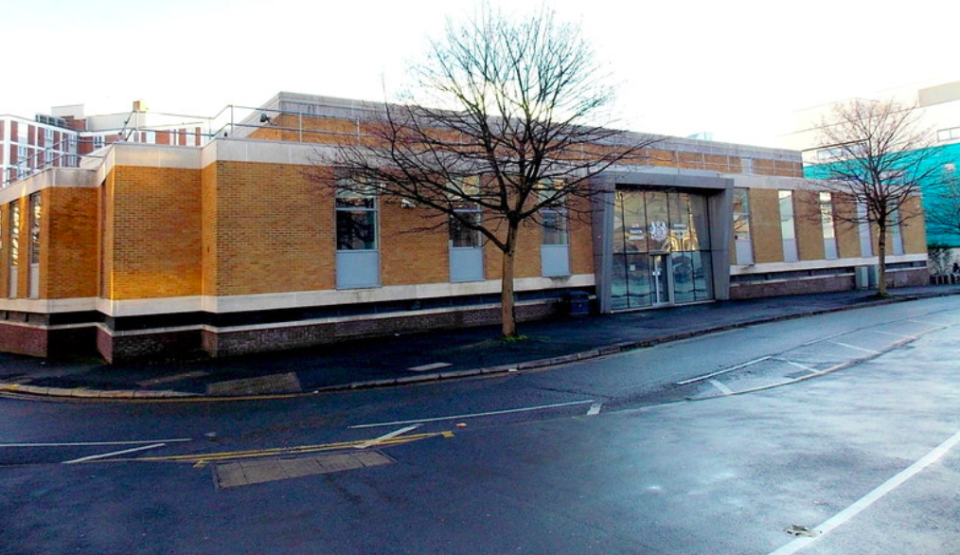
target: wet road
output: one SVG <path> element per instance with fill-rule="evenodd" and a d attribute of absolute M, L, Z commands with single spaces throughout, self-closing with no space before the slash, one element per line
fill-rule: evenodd
<path fill-rule="evenodd" d="M 949 553 L 959 539 L 960 457 L 950 441 L 960 441 L 960 345 L 960 299 L 948 298 L 889 305 L 746 328 L 548 370 L 495 378 L 269 401 L 144 403 L 66 403 L 0 399 L 0 553 L 665 553 Z"/>

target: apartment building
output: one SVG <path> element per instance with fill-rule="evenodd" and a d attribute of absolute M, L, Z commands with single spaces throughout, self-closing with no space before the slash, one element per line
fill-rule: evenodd
<path fill-rule="evenodd" d="M 0 349 L 38 356 L 96 352 L 109 361 L 189 353 L 221 356 L 319 344 L 360 337 L 496 323 L 499 319 L 500 255 L 495 248 L 450 228 L 410 233 L 422 221 L 423 207 L 384 202 L 374 196 L 351 203 L 321 189 L 310 176 L 333 170 L 318 163 L 347 136 L 361 137 L 372 107 L 358 101 L 282 92 L 247 117 L 198 145 L 115 142 L 80 160 L 77 168 L 50 167 L 0 189 Z M 643 164 L 622 164 L 596 177 L 590 185 L 598 189 L 589 220 L 572 218 L 562 227 L 521 229 L 516 285 L 520 321 L 561 314 L 566 296 L 575 290 L 592 295 L 598 312 L 647 309 L 726 299 L 848 289 L 865 284 L 863 271 L 876 263 L 876 230 L 849 227 L 819 212 L 825 201 L 835 212 L 857 208 L 841 196 L 826 199 L 804 179 L 800 152 L 668 137 L 651 147 Z M 922 225 L 902 229 L 901 253 L 890 252 L 890 279 L 893 286 L 926 283 L 926 256 Z"/>
<path fill-rule="evenodd" d="M 48 168 L 78 167 L 80 158 L 111 144 L 122 142 L 184 146 L 202 146 L 214 133 L 215 120 L 211 118 L 150 112 L 142 101 L 135 101 L 130 112 L 86 116 L 83 105 L 55 106 L 49 114 L 38 114 L 32 119 L 11 115 L 0 115 L 0 188 Z"/>
<path fill-rule="evenodd" d="M 934 166 L 935 171 L 931 180 L 923 186 L 925 211 L 929 213 L 940 212 L 944 197 L 956 196 L 954 191 L 960 191 L 956 181 L 960 178 L 957 167 L 960 162 L 960 81 L 947 82 L 933 82 L 899 87 L 879 92 L 868 98 L 857 99 L 866 102 L 870 102 L 891 99 L 906 107 L 912 107 L 918 121 L 918 129 L 930 130 L 931 142 L 924 156 L 927 166 Z M 805 175 L 812 178 L 818 177 L 824 172 L 817 167 L 827 164 L 833 157 L 833 145 L 823 144 L 818 130 L 823 123 L 831 124 L 832 110 L 836 104 L 852 100 L 846 99 L 795 111 L 793 129 L 781 138 L 783 147 L 800 151 L 806 168 Z M 928 226 L 927 239 L 928 243 L 960 248 L 960 234 L 940 226 Z M 946 209 L 954 213 L 957 201 L 953 201 Z"/>

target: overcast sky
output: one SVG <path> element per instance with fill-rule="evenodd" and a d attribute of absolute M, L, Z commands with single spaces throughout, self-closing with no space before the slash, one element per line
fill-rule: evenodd
<path fill-rule="evenodd" d="M 257 106 L 281 90 L 378 101 L 403 84 L 405 63 L 422 57 L 428 37 L 440 35 L 446 17 L 459 18 L 474 12 L 476 2 L 451 0 L 351 1 L 332 2 L 287 0 L 0 0 L 7 65 L 0 87 L 0 112 L 30 117 L 58 105 L 85 103 L 87 114 L 129 111 L 132 100 L 143 99 L 151 110 L 212 116 L 228 104 Z M 835 0 L 798 2 L 591 0 L 490 0 L 514 14 L 530 13 L 542 4 L 555 9 L 560 19 L 578 21 L 620 84 L 617 104 L 625 128 L 683 136 L 712 131 L 716 140 L 776 147 L 778 136 L 790 130 L 792 110 L 914 82 L 958 80 L 956 21 L 960 7 L 952 2 L 917 0 L 905 3 Z"/>

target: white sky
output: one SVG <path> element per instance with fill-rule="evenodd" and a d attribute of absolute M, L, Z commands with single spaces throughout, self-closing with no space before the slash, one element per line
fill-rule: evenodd
<path fill-rule="evenodd" d="M 143 99 L 151 110 L 212 116 L 229 104 L 257 106 L 281 90 L 378 101 L 403 84 L 405 63 L 422 58 L 428 36 L 440 36 L 445 18 L 473 13 L 476 2 L 449 0 L 340 1 L 251 0 L 0 0 L 7 66 L 0 84 L 0 112 L 30 117 L 58 105 L 85 103 L 87 114 L 127 112 L 133 100 Z M 790 130 L 792 110 L 919 81 L 960 79 L 955 28 L 960 5 L 947 1 L 876 2 L 842 0 L 797 2 L 601 0 L 490 0 L 491 4 L 522 14 L 544 5 L 556 9 L 559 18 L 579 22 L 620 85 L 617 106 L 627 129 L 683 136 L 702 131 L 713 132 L 716 140 L 778 147 L 777 136 Z"/>

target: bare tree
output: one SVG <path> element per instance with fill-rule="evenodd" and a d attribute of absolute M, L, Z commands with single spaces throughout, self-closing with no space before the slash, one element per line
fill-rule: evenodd
<path fill-rule="evenodd" d="M 567 225 L 554 216 L 581 214 L 590 203 L 569 202 L 572 197 L 587 197 L 597 193 L 589 184 L 590 178 L 618 163 L 638 162 L 642 151 L 656 140 L 612 129 L 609 110 L 615 95 L 578 26 L 556 22 L 551 11 L 543 11 L 523 21 L 512 21 L 487 7 L 478 16 L 461 24 L 447 23 L 445 34 L 431 45 L 426 61 L 408 72 L 415 85 L 396 103 L 385 103 L 364 125 L 365 139 L 339 145 L 333 158 L 321 162 L 335 168 L 334 178 L 327 181 L 338 190 L 362 194 L 376 193 L 382 200 L 422 208 L 423 224 L 417 231 L 446 229 L 473 230 L 502 253 L 502 331 L 505 338 L 517 336 L 514 297 L 514 269 L 519 234 L 528 222 L 548 229 Z"/>
<path fill-rule="evenodd" d="M 913 108 L 891 101 L 854 100 L 836 105 L 829 116 L 822 119 L 818 127 L 820 134 L 818 158 L 823 163 L 813 168 L 814 176 L 825 181 L 818 181 L 816 187 L 823 191 L 848 195 L 862 208 L 858 210 L 836 211 L 830 215 L 835 219 L 853 224 L 869 224 L 876 227 L 878 234 L 878 254 L 879 262 L 878 295 L 886 296 L 886 255 L 887 235 L 891 227 L 921 214 L 918 207 L 922 186 L 927 184 L 939 169 L 930 162 L 930 131 L 921 127 Z"/>

